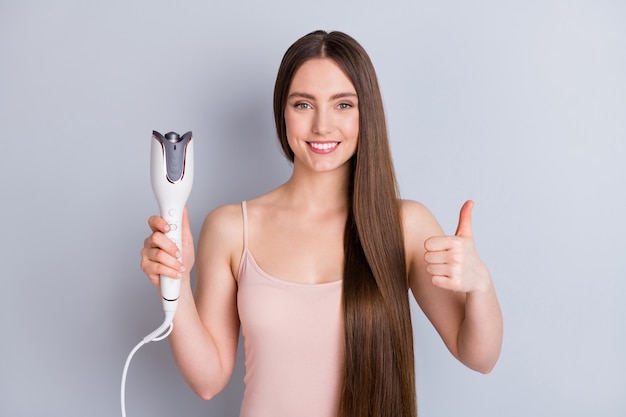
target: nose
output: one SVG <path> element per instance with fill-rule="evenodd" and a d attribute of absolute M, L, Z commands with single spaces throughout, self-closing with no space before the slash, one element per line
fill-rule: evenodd
<path fill-rule="evenodd" d="M 318 109 L 315 113 L 312 128 L 313 133 L 320 135 L 324 135 L 331 132 L 333 130 L 332 125 L 332 116 L 328 110 L 324 109 Z"/>

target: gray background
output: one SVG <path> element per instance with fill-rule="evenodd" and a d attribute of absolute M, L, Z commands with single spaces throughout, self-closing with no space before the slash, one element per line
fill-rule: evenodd
<path fill-rule="evenodd" d="M 150 130 L 193 130 L 196 141 L 196 181 L 189 205 L 193 230 L 197 234 L 205 214 L 213 207 L 258 195 L 287 179 L 290 167 L 280 154 L 272 124 L 271 97 L 275 73 L 284 50 L 297 38 L 317 28 L 342 30 L 355 36 L 369 52 L 377 68 L 384 97 L 397 172 L 402 196 L 424 202 L 452 234 L 464 199 L 475 199 L 474 226 L 479 251 L 492 270 L 507 325 L 501 361 L 487 377 L 467 370 L 450 356 L 420 311 L 414 307 L 420 416 L 626 416 L 625 317 L 626 237 L 624 184 L 626 179 L 626 4 L 617 0 L 559 1 L 317 1 L 313 2 L 87 1 L 0 1 L 0 96 L 2 233 L 0 239 L 3 317 L 0 350 L 0 416 L 119 416 L 119 389 L 123 362 L 133 346 L 162 322 L 158 295 L 139 269 L 139 250 L 148 231 L 145 219 L 157 210 L 148 179 Z M 127 392 L 128 416 L 237 416 L 243 382 L 241 360 L 227 389 L 209 403 L 195 397 L 176 370 L 166 341 L 143 346 L 131 364 Z"/>

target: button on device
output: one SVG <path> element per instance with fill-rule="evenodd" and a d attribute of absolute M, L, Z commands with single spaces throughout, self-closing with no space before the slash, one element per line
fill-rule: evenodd
<path fill-rule="evenodd" d="M 177 224 L 175 223 L 171 223 L 169 224 L 170 228 L 170 231 L 174 231 L 177 230 Z"/>
<path fill-rule="evenodd" d="M 175 217 L 177 214 L 177 210 L 175 209 L 171 209 L 168 211 L 168 215 L 172 217 Z"/>

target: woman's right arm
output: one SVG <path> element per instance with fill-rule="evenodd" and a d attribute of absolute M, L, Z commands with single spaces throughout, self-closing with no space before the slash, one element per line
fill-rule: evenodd
<path fill-rule="evenodd" d="M 239 321 L 236 302 L 237 286 L 233 268 L 242 248 L 241 209 L 234 206 L 227 206 L 212 211 L 205 220 L 198 242 L 195 298 L 192 291 L 189 272 L 194 263 L 193 242 L 186 214 L 183 220 L 183 263 L 178 262 L 176 255 L 177 248 L 165 235 L 167 224 L 161 217 L 152 217 L 149 221 L 153 234 L 146 240 L 142 254 L 142 268 L 152 282 L 158 285 L 158 274 L 169 275 L 181 271 L 181 291 L 177 310 L 174 320 L 174 328 L 169 338 L 173 355 L 181 373 L 194 392 L 203 399 L 211 399 L 227 385 L 234 367 L 239 333 Z M 184 271 L 179 270 L 184 264 Z"/>

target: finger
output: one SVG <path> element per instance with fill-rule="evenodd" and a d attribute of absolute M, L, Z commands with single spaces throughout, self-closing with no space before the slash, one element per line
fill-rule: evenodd
<path fill-rule="evenodd" d="M 173 256 L 166 252 L 162 250 L 158 249 L 153 249 L 148 252 L 148 258 L 154 262 L 163 266 L 167 269 L 174 271 L 174 273 L 178 273 L 184 271 L 184 265 L 180 262 L 176 256 Z M 162 274 L 168 275 L 161 270 L 159 274 L 164 275 Z"/>
<path fill-rule="evenodd" d="M 142 250 L 142 264 L 141 262 L 142 269 L 148 276 L 152 277 L 162 275 L 174 278 L 180 278 L 185 270 L 185 268 L 181 262 L 176 258 L 161 250 L 156 248 Z"/>
<path fill-rule="evenodd" d="M 455 236 L 466 237 L 472 237 L 472 209 L 475 203 L 471 200 L 467 200 L 464 204 L 461 209 L 459 217 L 459 221 L 458 226 L 455 233 Z"/>
<path fill-rule="evenodd" d="M 449 277 L 436 275 L 432 277 L 432 282 L 436 287 L 451 291 L 457 291 L 457 286 L 455 282 L 451 279 Z"/>
<path fill-rule="evenodd" d="M 193 237 L 191 231 L 188 214 L 188 210 L 186 206 L 184 208 L 182 219 L 182 241 L 185 242 L 193 242 Z"/>
<path fill-rule="evenodd" d="M 154 232 L 159 232 L 166 233 L 170 231 L 170 226 L 168 222 L 160 216 L 158 216 L 154 215 L 154 216 L 149 217 L 148 222 L 150 229 Z"/>
<path fill-rule="evenodd" d="M 444 236 L 436 236 L 428 238 L 424 243 L 425 250 L 431 252 L 440 251 L 444 251 L 449 249 L 448 239 Z"/>
<path fill-rule="evenodd" d="M 448 263 L 449 259 L 449 251 L 426 251 L 424 254 L 424 259 L 427 264 L 443 264 Z"/>
<path fill-rule="evenodd" d="M 141 269 L 154 285 L 159 285 L 160 275 L 157 269 L 158 267 L 151 261 L 146 257 L 142 256 L 140 264 Z"/>
<path fill-rule="evenodd" d="M 150 280 L 152 282 L 156 285 L 158 285 L 161 277 L 168 277 L 174 279 L 180 279 L 183 277 L 183 273 L 175 269 L 169 268 L 161 264 L 154 264 L 152 266 L 143 270 Z"/>
<path fill-rule="evenodd" d="M 155 232 L 147 238 L 144 243 L 144 248 L 150 249 L 151 248 L 156 248 L 164 251 L 170 255 L 177 258 L 180 257 L 180 250 L 174 241 L 173 241 L 166 235 L 159 232 Z"/>
<path fill-rule="evenodd" d="M 424 246 L 425 250 L 432 252 L 440 251 L 459 250 L 463 243 L 463 239 L 457 236 L 435 236 L 430 238 L 425 241 Z"/>
<path fill-rule="evenodd" d="M 426 268 L 427 272 L 432 276 L 441 276 L 451 278 L 454 272 L 453 268 L 448 264 L 428 264 Z"/>
<path fill-rule="evenodd" d="M 142 270 L 152 283 L 154 285 L 158 286 L 160 281 L 160 276 L 158 272 L 156 272 L 156 267 L 153 262 L 150 261 L 147 257 L 142 255 L 140 263 L 140 266 Z"/>

